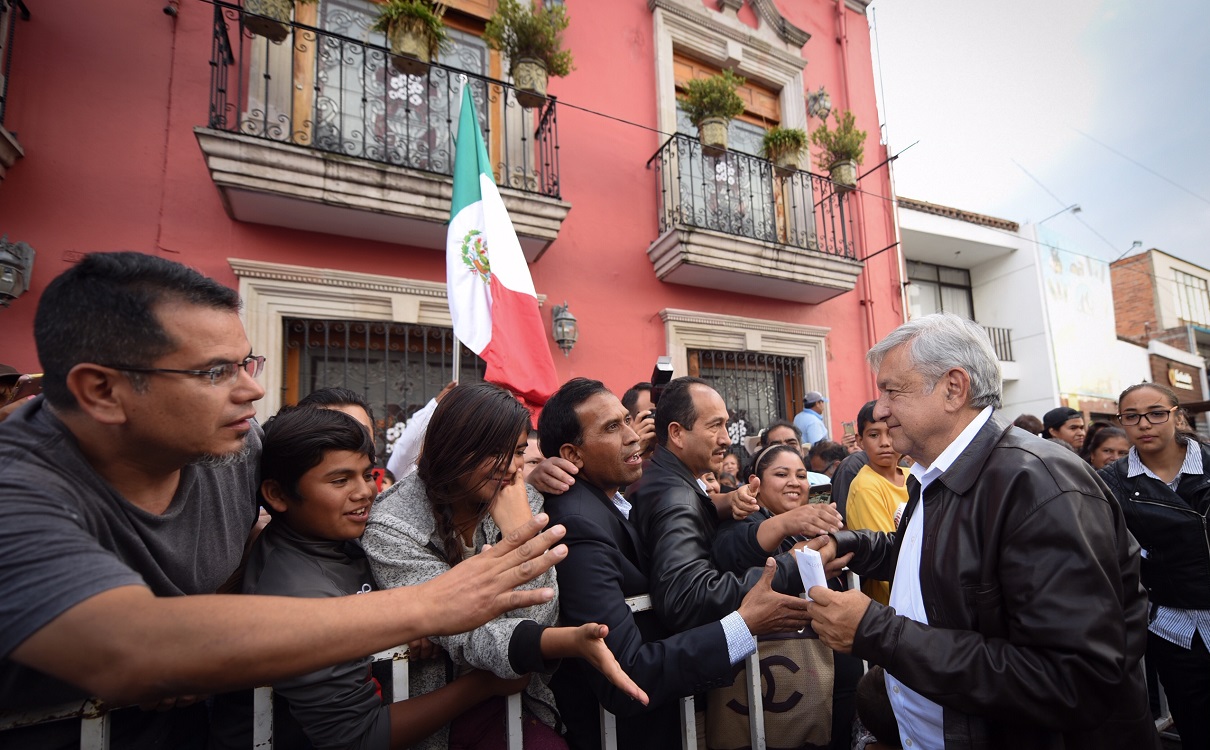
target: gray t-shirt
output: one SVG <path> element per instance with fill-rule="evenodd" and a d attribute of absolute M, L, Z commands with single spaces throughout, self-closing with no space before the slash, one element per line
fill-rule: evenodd
<path fill-rule="evenodd" d="M 262 434 L 258 425 L 248 434 L 249 456 L 224 467 L 192 465 L 182 469 L 179 487 L 167 510 L 158 516 L 132 505 L 94 471 L 80 451 L 75 438 L 39 397 L 0 423 L 0 707 L 45 706 L 80 696 L 79 691 L 40 673 L 20 667 L 7 658 L 14 648 L 62 613 L 96 594 L 125 585 L 146 585 L 157 597 L 212 593 L 235 572 L 257 513 L 255 494 Z"/>

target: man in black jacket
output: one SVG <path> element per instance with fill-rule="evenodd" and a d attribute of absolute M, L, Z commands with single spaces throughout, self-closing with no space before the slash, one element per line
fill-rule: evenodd
<path fill-rule="evenodd" d="M 720 618 L 736 609 L 743 597 L 762 576 L 762 568 L 754 568 L 741 575 L 719 570 L 712 561 L 712 546 L 720 521 L 718 512 L 696 477 L 707 471 L 719 472 L 730 441 L 726 427 L 728 410 L 720 395 L 703 380 L 683 376 L 666 385 L 656 409 L 656 451 L 640 482 L 628 492 L 635 506 L 635 516 L 643 546 L 650 559 L 651 600 L 656 611 L 666 626 L 677 633 Z M 790 533 L 813 536 L 840 529 L 840 514 L 831 506 L 819 504 L 796 509 L 801 525 Z M 772 588 L 785 593 L 800 593 L 803 587 L 791 552 L 776 556 L 778 569 Z"/>
<path fill-rule="evenodd" d="M 548 495 L 545 507 L 553 522 L 567 527 L 566 541 L 571 552 L 559 571 L 561 616 L 566 626 L 598 621 L 610 627 L 605 641 L 626 672 L 646 691 L 651 701 L 646 708 L 628 698 L 591 668 L 585 669 L 573 661 L 564 664 L 551 681 L 572 748 L 600 747 L 599 705 L 617 716 L 618 747 L 660 749 L 679 746 L 678 698 L 732 683 L 732 666 L 755 650 L 754 635 L 800 629 L 805 621 L 805 601 L 771 591 L 772 566 L 768 566 L 763 585 L 755 586 L 732 613 L 673 636 L 650 611 L 632 612 L 631 605 L 648 593 L 647 557 L 629 520 L 630 504 L 618 494 L 618 487 L 631 484 L 642 474 L 640 441 L 626 407 L 598 381 L 576 378 L 563 385 L 544 406 L 539 425 L 543 454 L 567 459 L 578 468 L 577 481 L 564 495 Z"/>
<path fill-rule="evenodd" d="M 837 555 L 859 574 L 892 581 L 890 607 L 872 601 L 859 591 L 832 592 L 818 586 L 811 589 L 813 626 L 827 645 L 884 667 L 889 697 L 905 748 L 1155 748 L 1159 743 L 1150 715 L 1140 660 L 1146 640 L 1147 604 L 1139 579 L 1139 548 L 1126 529 L 1121 510 L 1089 466 L 1069 451 L 1025 433 L 992 414 L 1002 398 L 999 365 L 985 333 L 972 322 L 944 312 L 915 319 L 892 332 L 868 353 L 881 392 L 874 418 L 887 423 L 896 450 L 915 459 L 908 506 L 896 532 L 845 531 L 817 544 L 826 562 Z"/>

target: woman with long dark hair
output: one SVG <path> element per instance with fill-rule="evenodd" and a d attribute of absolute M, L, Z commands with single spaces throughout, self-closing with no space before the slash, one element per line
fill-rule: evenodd
<path fill-rule="evenodd" d="M 530 423 L 529 413 L 510 393 L 494 385 L 484 383 L 456 386 L 440 401 L 428 427 L 416 473 L 404 478 L 375 502 L 363 540 L 376 579 L 382 587 L 404 586 L 427 581 L 473 555 L 525 520 L 525 516 L 542 511 L 542 496 L 523 482 L 522 473 Z M 558 716 L 544 674 L 547 658 L 584 657 L 627 692 L 647 702 L 644 694 L 621 670 L 603 642 L 608 628 L 594 623 L 576 628 L 554 628 L 558 600 L 510 612 L 469 633 L 429 639 L 441 648 L 436 658 L 415 662 L 410 671 L 412 694 L 434 691 L 468 669 L 484 669 L 506 679 L 534 672 L 524 695 L 526 748 L 565 747 L 558 733 Z M 491 699 L 417 746 L 426 748 L 471 747 L 502 737 L 504 725 L 503 699 Z M 556 586 L 553 569 L 523 588 Z"/>
<path fill-rule="evenodd" d="M 1181 410 L 1176 393 L 1161 384 L 1145 383 L 1129 387 L 1120 395 L 1118 417 L 1132 445 L 1127 456 L 1100 471 L 1122 506 L 1127 526 L 1141 546 L 1141 577 L 1149 595 L 1151 607 L 1146 658 L 1154 666 L 1168 697 L 1171 712 L 1185 748 L 1210 748 L 1210 535 L 1207 531 L 1207 515 L 1210 509 L 1210 450 L 1198 440 L 1196 434 L 1178 424 Z"/>

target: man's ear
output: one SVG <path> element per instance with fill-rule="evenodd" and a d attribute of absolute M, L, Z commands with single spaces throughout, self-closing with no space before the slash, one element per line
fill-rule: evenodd
<path fill-rule="evenodd" d="M 673 446 L 680 448 L 684 448 L 684 436 L 685 428 L 680 423 L 674 422 L 670 422 L 668 428 L 668 443 Z"/>
<path fill-rule="evenodd" d="M 565 443 L 559 447 L 559 456 L 575 465 L 578 469 L 582 469 L 584 465 L 583 459 L 578 447 L 570 443 Z"/>
<path fill-rule="evenodd" d="M 959 368 L 951 368 L 942 378 L 940 386 L 945 388 L 945 394 L 946 410 L 951 411 L 957 411 L 969 406 L 971 385 L 969 373 L 965 369 Z"/>
<path fill-rule="evenodd" d="M 90 363 L 82 363 L 74 366 L 67 375 L 66 382 L 68 389 L 75 397 L 81 411 L 96 421 L 104 425 L 114 425 L 123 424 L 128 420 L 123 399 L 133 393 L 133 386 L 127 378 L 118 371 Z"/>
<path fill-rule="evenodd" d="M 270 479 L 262 482 L 260 488 L 261 494 L 266 504 L 276 512 L 284 512 L 288 506 L 285 493 L 277 480 Z"/>

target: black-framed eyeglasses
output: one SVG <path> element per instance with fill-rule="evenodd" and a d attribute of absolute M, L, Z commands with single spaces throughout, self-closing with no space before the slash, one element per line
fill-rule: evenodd
<path fill-rule="evenodd" d="M 182 374 L 209 378 L 211 386 L 216 386 L 228 384 L 237 378 L 240 371 L 245 372 L 254 378 L 258 377 L 262 372 L 266 358 L 262 356 L 250 356 L 239 362 L 225 363 L 206 369 L 198 370 L 190 369 L 150 368 L 135 367 L 120 365 L 101 365 L 120 371 L 150 374 Z"/>
<path fill-rule="evenodd" d="M 1169 409 L 1152 411 L 1144 413 L 1118 414 L 1117 417 L 1122 425 L 1133 426 L 1139 424 L 1144 415 L 1150 424 L 1161 424 L 1167 422 L 1171 415 L 1180 406 L 1174 406 Z"/>

